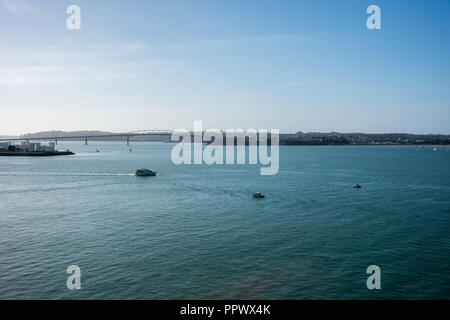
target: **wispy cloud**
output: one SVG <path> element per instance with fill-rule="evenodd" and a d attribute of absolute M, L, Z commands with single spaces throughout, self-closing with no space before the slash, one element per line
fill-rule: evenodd
<path fill-rule="evenodd" d="M 43 67 L 20 67 L 16 68 L 0 68 L 0 85 L 13 86 L 18 86 L 41 85 L 49 83 L 49 77 L 51 74 L 49 68 Z"/>
<path fill-rule="evenodd" d="M 21 0 L 1 0 L 1 2 L 4 8 L 12 14 L 19 17 L 23 17 L 23 16 L 31 14 L 35 14 L 37 11 L 36 7 L 30 2 L 29 1 Z"/>
<path fill-rule="evenodd" d="M 236 45 L 264 43 L 277 42 L 293 42 L 304 41 L 312 38 L 318 35 L 320 33 L 315 33 L 313 34 L 284 34 L 266 35 L 262 35 L 239 37 L 221 38 L 205 39 L 201 40 L 185 41 L 166 43 L 160 43 L 152 46 L 159 48 L 175 49 L 179 49 L 193 47 L 216 46 L 225 46 Z"/>
<path fill-rule="evenodd" d="M 158 58 L 168 51 L 197 48 L 254 44 L 301 41 L 308 39 L 313 35 L 286 34 L 288 35 L 266 35 L 231 38 L 222 38 L 154 44 L 142 41 L 134 41 L 123 43 L 97 43 L 81 45 L 70 38 L 64 39 L 52 46 L 16 46 L 0 45 L 0 85 L 7 86 L 39 86 L 76 81 L 110 81 L 150 76 L 163 77 L 176 72 L 182 68 L 180 61 Z M 19 15 L 25 12 L 33 12 L 32 7 L 27 7 L 28 3 L 22 0 L 15 1 L 7 0 L 0 0 L 12 12 Z M 303 85 L 299 82 L 285 85 L 286 86 Z"/>
<path fill-rule="evenodd" d="M 23 59 L 28 61 L 37 61 L 50 59 L 54 61 L 71 59 L 86 60 L 98 58 L 108 58 L 126 56 L 137 54 L 143 51 L 144 47 L 143 43 L 139 41 L 127 43 L 112 44 L 110 43 L 95 43 L 80 47 L 69 38 L 59 41 L 56 45 L 50 46 L 7 46 L 9 45 L 0 46 L 0 58 L 5 59 Z"/>
<path fill-rule="evenodd" d="M 170 60 L 151 58 L 144 55 L 139 55 L 142 45 L 138 42 L 113 45 L 107 43 L 95 44 L 81 47 L 67 45 L 63 46 L 33 48 L 29 47 L 0 47 L 0 72 L 0 86 L 42 86 L 72 82 L 111 81 L 151 76 L 156 77 L 164 77 L 179 70 L 179 62 Z"/>
<path fill-rule="evenodd" d="M 0 67 L 0 85 L 7 86 L 40 86 L 69 83 L 72 82 L 102 82 L 136 78 L 150 76 L 163 77 L 176 71 L 176 67 L 171 62 L 162 60 L 150 60 L 137 64 L 132 63 L 118 64 L 113 66 L 106 64 L 92 64 L 75 67 L 56 65 L 35 66 L 4 68 Z"/>
<path fill-rule="evenodd" d="M 338 81 L 342 79 L 338 78 L 330 78 L 328 79 L 320 79 L 312 80 L 300 81 L 283 84 L 279 87 L 293 87 L 304 86 L 308 85 L 325 83 Z"/>

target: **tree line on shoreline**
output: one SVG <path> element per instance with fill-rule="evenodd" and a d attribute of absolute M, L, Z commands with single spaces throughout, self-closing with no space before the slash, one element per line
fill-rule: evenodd
<path fill-rule="evenodd" d="M 433 134 L 425 135 L 401 133 L 386 133 L 378 134 L 356 133 L 339 133 L 335 132 L 329 133 L 308 133 L 298 132 L 294 134 L 280 134 L 280 145 L 450 145 L 450 135 L 445 135 Z"/>

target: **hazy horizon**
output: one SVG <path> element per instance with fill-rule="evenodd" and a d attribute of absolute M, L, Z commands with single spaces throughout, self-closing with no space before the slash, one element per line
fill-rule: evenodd
<path fill-rule="evenodd" d="M 381 30 L 368 30 L 366 25 L 368 1 L 356 1 L 341 3 L 334 1 L 283 1 L 274 6 L 271 1 L 138 1 L 124 2 L 0 0 L 0 115 L 3 120 L 0 135 L 19 135 L 31 132 L 91 130 L 122 132 L 146 129 L 192 128 L 194 120 L 202 120 L 207 128 L 276 128 L 283 132 L 335 132 L 439 134 L 449 134 L 450 112 L 450 20 L 447 14 L 450 10 L 449 1 L 424 2 L 420 1 L 374 1 L 381 9 Z M 77 4 L 81 10 L 81 30 L 69 30 L 66 26 L 67 6 Z"/>
<path fill-rule="evenodd" d="M 358 131 L 351 132 L 329 131 L 306 131 L 298 130 L 293 132 L 280 131 L 280 134 L 295 134 L 301 132 L 306 134 L 311 133 L 319 133 L 328 134 L 332 133 L 345 134 L 365 134 L 369 135 L 384 134 L 400 134 L 423 135 L 450 135 L 450 133 L 424 133 L 402 132 L 362 132 Z M 21 136 L 38 134 L 56 132 L 70 133 L 85 132 L 99 132 L 117 134 L 130 133 L 130 131 L 125 132 L 121 132 L 106 130 L 91 130 L 70 130 L 69 131 L 63 130 L 48 130 L 35 132 L 16 134 L 18 135 L 8 134 L 4 134 L 0 133 L 0 138 L 15 137 L 21 137 Z M 175 129 L 165 129 L 168 130 L 185 129 L 189 130 L 193 130 L 193 128 L 177 128 Z M 242 128 L 221 128 L 217 130 L 236 129 L 244 129 Z M 250 129 L 255 129 L 253 128 L 247 128 L 243 130 Z M 206 127 L 204 130 L 212 128 Z M 161 130 L 166 130 L 164 129 L 158 129 Z"/>

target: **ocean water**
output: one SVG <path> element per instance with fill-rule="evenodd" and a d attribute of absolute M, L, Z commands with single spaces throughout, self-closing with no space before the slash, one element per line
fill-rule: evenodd
<path fill-rule="evenodd" d="M 257 165 L 208 166 L 204 165 L 173 165 L 170 159 L 172 144 L 154 143 L 134 143 L 130 152 L 124 143 L 93 142 L 86 146 L 80 142 L 61 142 L 58 148 L 75 150 L 77 155 L 45 158 L 0 157 L 0 299 L 413 299 L 450 298 L 450 147 L 430 147 L 280 147 L 280 172 L 274 176 L 261 176 Z M 78 265 L 81 269 L 81 290 L 69 290 L 66 286 L 68 265 Z M 381 269 L 381 290 L 367 290 L 368 265 L 378 265 Z M 157 170 L 157 177 L 134 177 L 134 171 L 142 167 Z M 251 192 L 262 191 L 266 199 L 252 199 Z M 351 188 L 355 183 L 362 184 L 362 189 Z"/>

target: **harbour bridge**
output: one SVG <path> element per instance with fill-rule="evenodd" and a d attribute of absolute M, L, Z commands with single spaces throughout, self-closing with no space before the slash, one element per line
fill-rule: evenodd
<path fill-rule="evenodd" d="M 58 136 L 59 135 L 41 135 L 43 136 L 24 135 L 19 137 L 2 139 L 0 137 L 0 141 L 6 142 L 25 141 L 40 141 L 38 140 L 54 141 L 57 146 L 58 141 L 71 141 L 69 140 L 77 141 L 84 140 L 86 145 L 88 144 L 88 140 L 102 141 L 106 140 L 110 140 L 120 138 L 120 140 L 126 141 L 128 146 L 130 142 L 130 138 L 135 137 L 143 136 L 147 136 L 160 137 L 162 140 L 169 141 L 173 130 L 138 130 L 124 133 L 99 134 L 93 135 L 86 135 L 76 134 L 74 135 L 66 134 Z"/>

